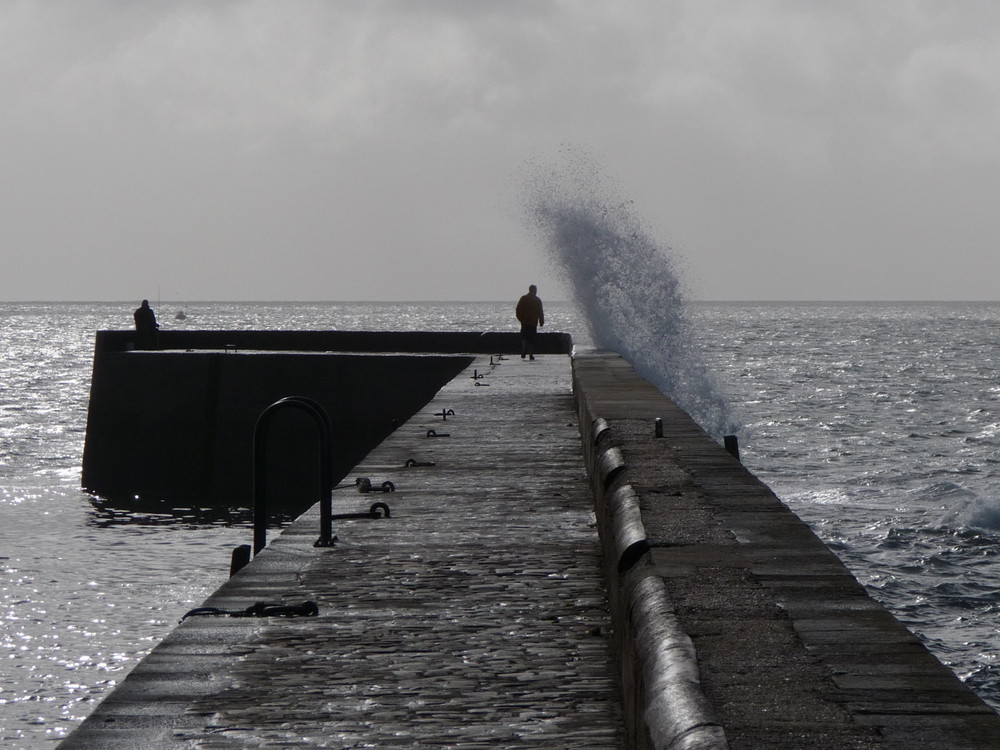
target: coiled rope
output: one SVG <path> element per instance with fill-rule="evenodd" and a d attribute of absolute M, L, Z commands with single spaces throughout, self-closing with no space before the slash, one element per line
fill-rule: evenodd
<path fill-rule="evenodd" d="M 302 616 L 306 617 L 317 616 L 319 612 L 316 602 L 307 600 L 298 605 L 292 605 L 264 602 L 257 602 L 243 610 L 228 610 L 212 607 L 201 607 L 190 610 L 181 618 L 181 623 L 189 617 L 196 616 L 261 617 L 291 617 Z"/>

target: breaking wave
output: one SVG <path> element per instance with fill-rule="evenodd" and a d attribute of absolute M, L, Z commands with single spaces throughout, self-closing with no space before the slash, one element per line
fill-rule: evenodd
<path fill-rule="evenodd" d="M 673 250 L 653 239 L 633 210 L 632 202 L 615 196 L 601 170 L 588 157 L 570 154 L 568 167 L 538 169 L 528 182 L 526 213 L 532 229 L 539 235 L 585 318 L 595 347 L 619 352 L 642 375 L 676 403 L 716 439 L 739 430 L 728 401 L 703 360 L 689 321 Z"/>

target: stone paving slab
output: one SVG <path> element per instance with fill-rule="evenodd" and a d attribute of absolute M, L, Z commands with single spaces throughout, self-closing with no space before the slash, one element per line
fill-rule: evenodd
<path fill-rule="evenodd" d="M 534 363 L 508 358 L 493 366 L 483 356 L 367 458 L 356 473 L 395 484 L 396 492 L 361 494 L 347 487 L 334 492 L 334 513 L 362 511 L 378 500 L 390 504 L 391 518 L 335 520 L 336 547 L 317 550 L 318 518 L 315 508 L 273 540 L 267 548 L 205 604 L 239 610 L 258 600 L 319 603 L 320 615 L 314 618 L 189 618 L 155 649 L 60 747 L 67 748 L 242 748 L 247 747 L 508 748 L 621 748 L 623 734 L 599 549 L 573 405 L 569 357 L 541 354 Z M 435 466 L 403 468 L 407 458 L 434 462 Z M 429 429 L 451 437 L 427 438 Z M 472 380 L 473 369 L 487 377 Z"/>

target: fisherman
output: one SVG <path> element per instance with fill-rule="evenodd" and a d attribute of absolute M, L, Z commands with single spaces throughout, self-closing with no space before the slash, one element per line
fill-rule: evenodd
<path fill-rule="evenodd" d="M 159 326 L 156 320 L 154 311 L 150 306 L 148 300 L 144 299 L 141 303 L 140 307 L 135 310 L 133 315 L 137 334 L 137 340 L 139 348 L 146 349 L 154 348 L 157 340 L 157 333 Z"/>
<path fill-rule="evenodd" d="M 522 348 L 521 359 L 527 356 L 534 361 L 534 343 L 538 326 L 544 326 L 544 315 L 542 302 L 537 295 L 537 286 L 533 284 L 529 286 L 528 293 L 520 297 L 515 312 L 517 319 L 521 325 L 521 340 Z"/>

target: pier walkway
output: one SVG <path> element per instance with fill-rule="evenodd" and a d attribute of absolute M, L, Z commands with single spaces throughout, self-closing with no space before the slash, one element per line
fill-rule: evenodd
<path fill-rule="evenodd" d="M 314 549 L 319 526 L 316 508 L 272 540 L 267 548 L 205 604 L 238 611 L 258 601 L 319 603 L 319 617 L 277 618 L 191 617 L 175 629 L 60 747 L 65 748 L 250 748 L 254 747 L 407 748 L 621 748 L 622 725 L 597 536 L 571 389 L 570 359 L 564 355 L 539 355 L 535 362 L 507 359 L 494 368 L 485 356 L 443 388 L 429 405 L 396 431 L 356 470 L 377 485 L 392 480 L 395 493 L 361 495 L 352 487 L 334 490 L 334 514 L 363 510 L 379 500 L 390 504 L 391 518 L 335 520 L 336 547 Z M 403 468 L 408 458 L 435 466 Z"/>

